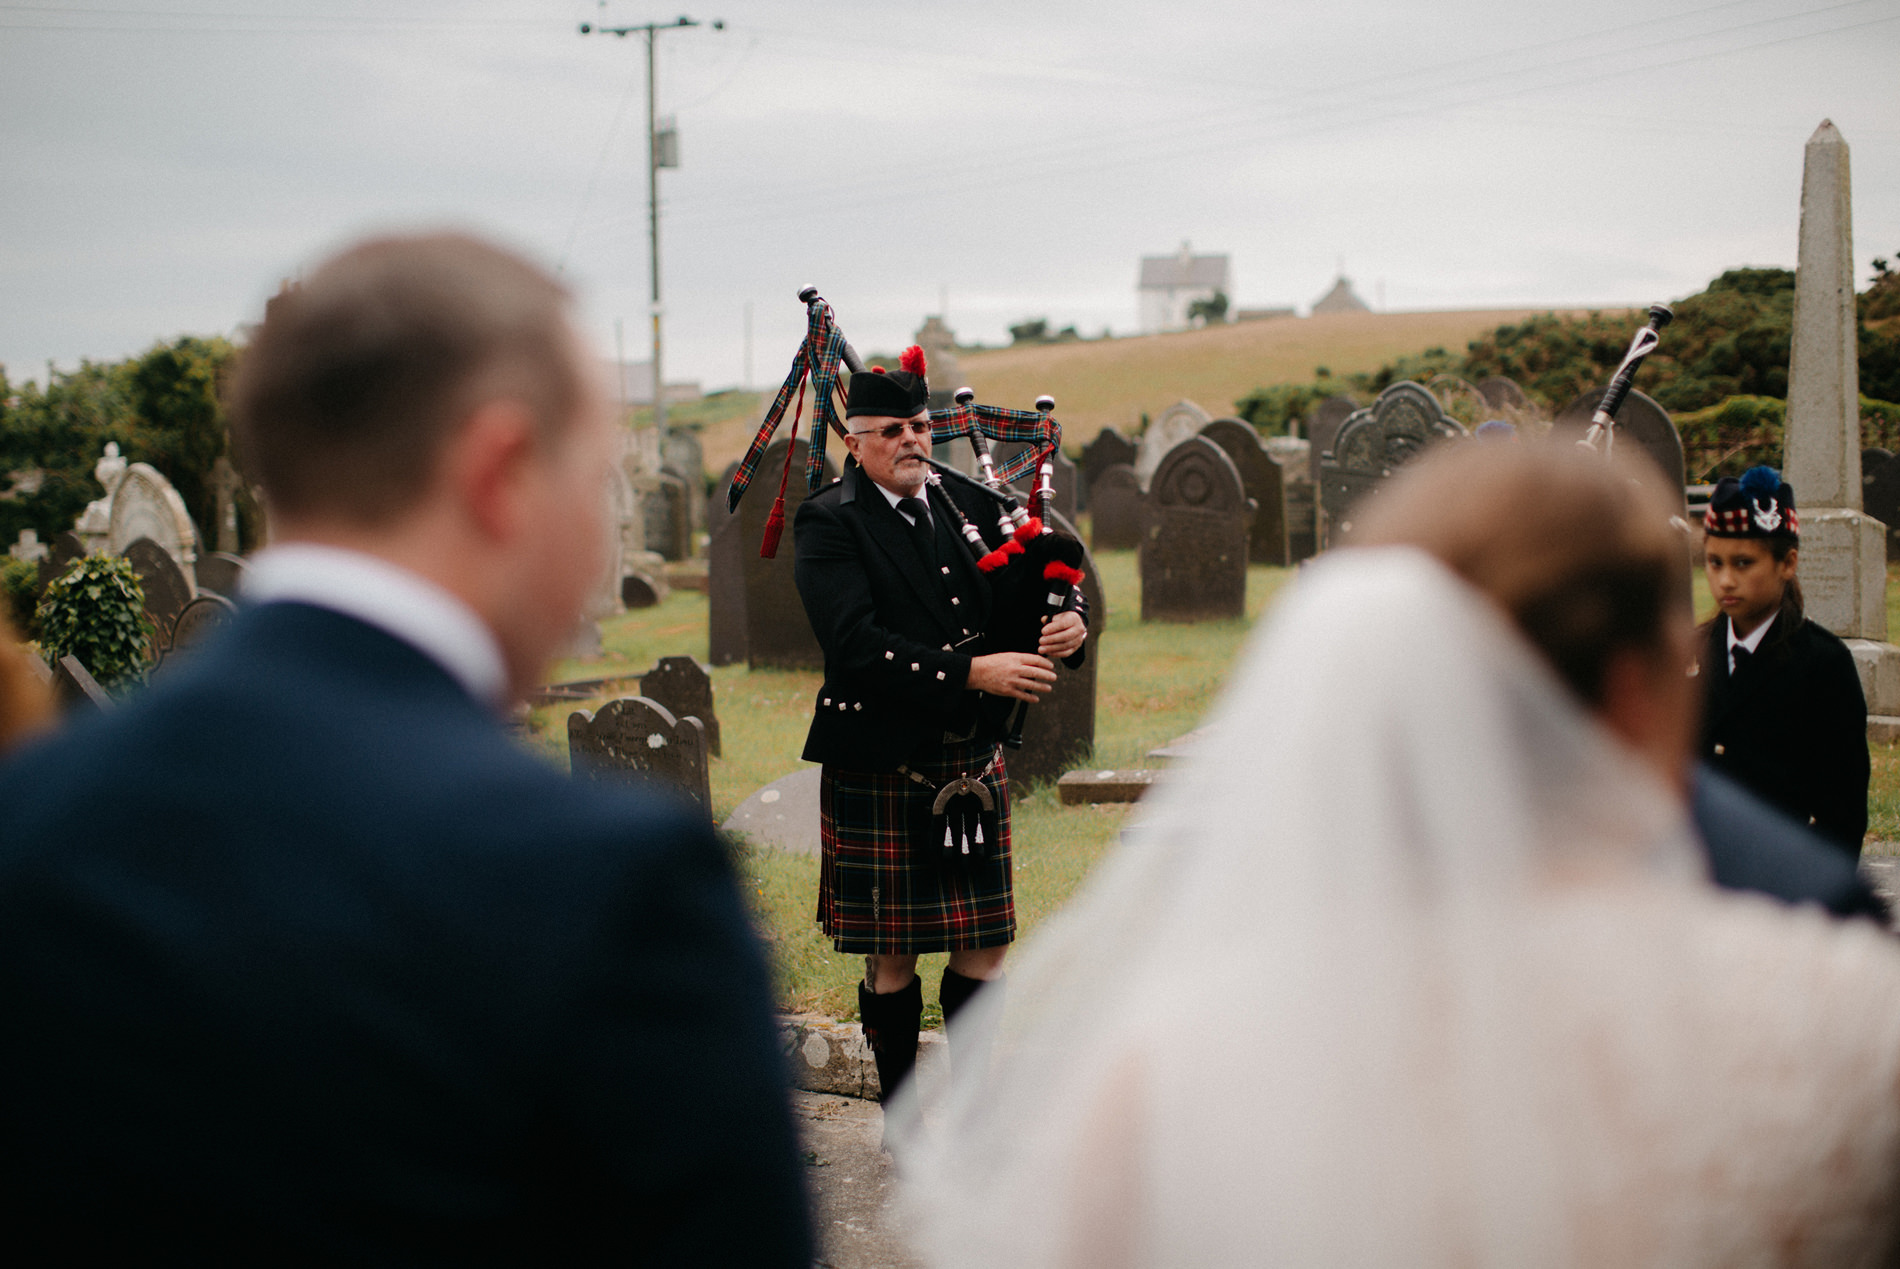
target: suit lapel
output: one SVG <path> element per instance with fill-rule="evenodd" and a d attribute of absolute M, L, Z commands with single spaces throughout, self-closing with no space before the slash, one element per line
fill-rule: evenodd
<path fill-rule="evenodd" d="M 925 562 L 916 550 L 908 523 L 859 468 L 856 503 L 864 517 L 874 544 L 887 556 L 929 611 L 946 631 L 957 631 L 961 628 L 956 621 L 938 570 Z"/>

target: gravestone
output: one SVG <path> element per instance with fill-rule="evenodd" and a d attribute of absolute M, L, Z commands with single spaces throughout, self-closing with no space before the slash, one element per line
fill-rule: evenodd
<path fill-rule="evenodd" d="M 1168 455 L 1182 442 L 1198 434 L 1213 418 L 1195 402 L 1183 400 L 1170 407 L 1150 423 L 1138 441 L 1134 468 L 1145 493 L 1151 490 L 1154 475 Z"/>
<path fill-rule="evenodd" d="M 1329 451 L 1340 428 L 1359 407 L 1350 397 L 1336 396 L 1322 401 L 1316 408 L 1307 428 L 1307 438 L 1310 442 L 1309 459 L 1309 478 L 1317 488 L 1321 481 L 1319 466 L 1324 454 Z"/>
<path fill-rule="evenodd" d="M 1319 490 L 1325 539 L 1321 547 L 1334 545 L 1350 532 L 1350 513 L 1359 499 L 1373 492 L 1400 467 L 1432 445 L 1444 440 L 1466 438 L 1465 429 L 1444 413 L 1437 400 L 1423 385 L 1403 380 L 1384 389 L 1372 405 L 1354 412 L 1340 427 L 1327 454 L 1322 456 Z"/>
<path fill-rule="evenodd" d="M 1889 561 L 1900 561 L 1900 465 L 1883 449 L 1862 450 L 1862 511 L 1885 525 L 1886 557 Z"/>
<path fill-rule="evenodd" d="M 242 586 L 243 577 L 248 566 L 242 557 L 224 552 L 214 552 L 199 559 L 195 572 L 199 593 L 209 591 L 229 599 L 236 599 Z"/>
<path fill-rule="evenodd" d="M 637 697 L 609 701 L 598 712 L 576 711 L 568 716 L 570 767 L 574 779 L 602 783 L 639 783 L 648 779 L 666 783 L 695 800 L 710 819 L 711 809 L 709 766 L 704 726 L 697 717 L 678 718 L 656 702 Z"/>
<path fill-rule="evenodd" d="M 1237 468 L 1217 444 L 1198 434 L 1177 446 L 1157 470 L 1149 494 L 1149 519 L 1140 551 L 1142 619 L 1190 622 L 1244 616 L 1247 574 L 1247 545 L 1252 511 Z"/>
<path fill-rule="evenodd" d="M 103 709 L 112 708 L 116 702 L 94 678 L 76 656 L 67 654 L 60 657 L 54 667 L 52 683 L 55 697 L 62 709 L 68 710 L 82 706 Z"/>
<path fill-rule="evenodd" d="M 19 531 L 17 541 L 8 551 L 9 558 L 35 563 L 39 563 L 48 559 L 51 553 L 47 545 L 39 541 L 36 530 L 25 528 Z"/>
<path fill-rule="evenodd" d="M 688 491 L 686 481 L 676 472 L 664 470 L 657 473 L 643 473 L 632 481 L 638 497 L 644 529 L 645 549 L 658 553 L 667 561 L 686 559 L 691 550 L 691 523 L 687 505 Z"/>
<path fill-rule="evenodd" d="M 1685 461 L 1681 438 L 1666 409 L 1642 392 L 1632 389 L 1616 414 L 1615 443 L 1618 452 L 1639 451 L 1648 457 L 1662 473 L 1663 489 L 1678 491 L 1679 514 L 1687 515 L 1686 497 L 1682 493 L 1685 481 Z M 1582 393 L 1562 409 L 1552 421 L 1551 436 L 1553 440 L 1575 441 L 1582 439 L 1602 398 L 1604 389 L 1599 387 Z"/>
<path fill-rule="evenodd" d="M 742 530 L 738 514 L 727 510 L 727 490 L 738 467 L 736 462 L 727 466 L 706 503 L 706 522 L 709 535 L 708 560 L 709 660 L 714 667 L 734 664 L 746 660 L 744 544 L 741 539 Z M 749 490 L 751 497 L 764 497 L 763 491 Z"/>
<path fill-rule="evenodd" d="M 810 764 L 769 784 L 747 798 L 720 826 L 720 831 L 727 836 L 743 835 L 755 846 L 796 852 L 816 856 L 820 854 L 820 797 L 821 767 Z"/>
<path fill-rule="evenodd" d="M 194 591 L 185 573 L 169 553 L 149 538 L 139 538 L 128 544 L 123 553 L 138 577 L 144 596 L 144 611 L 152 622 L 158 638 L 168 647 L 171 632 L 180 614 L 194 597 Z"/>
<path fill-rule="evenodd" d="M 686 484 L 690 503 L 696 503 L 705 486 L 705 468 L 703 448 L 698 431 L 679 428 L 669 428 L 661 453 L 662 466 L 680 475 Z"/>
<path fill-rule="evenodd" d="M 1317 552 L 1317 503 L 1315 487 L 1310 477 L 1310 441 L 1297 437 L 1269 437 L 1263 443 L 1269 454 L 1279 463 L 1284 487 L 1288 564 L 1297 564 L 1312 557 Z"/>
<path fill-rule="evenodd" d="M 1854 283 L 1849 150 L 1839 131 L 1825 119 L 1805 146 L 1785 430 L 1785 475 L 1800 503 L 1801 579 L 1808 616 L 1845 640 L 1860 673 L 1871 729 L 1889 733 L 1900 724 L 1900 649 L 1888 642 L 1886 599 L 1887 528 L 1861 508 L 1858 328 Z"/>
<path fill-rule="evenodd" d="M 1511 415 L 1532 410 L 1531 403 L 1518 384 L 1508 377 L 1492 376 L 1479 381 L 1474 387 L 1492 411 Z"/>
<path fill-rule="evenodd" d="M 788 442 L 782 439 L 770 446 L 763 456 L 757 480 L 740 504 L 738 517 L 738 553 L 744 584 L 745 659 L 750 667 L 823 669 L 823 656 L 806 615 L 794 580 L 796 511 L 808 494 L 804 474 L 808 443 L 802 438 L 791 445 L 794 466 L 786 487 L 785 528 L 774 559 L 760 558 L 759 548 L 776 493 L 778 475 L 786 458 Z M 837 478 L 828 456 L 825 471 L 826 481 Z M 711 583 L 718 590 L 718 578 Z"/>
<path fill-rule="evenodd" d="M 1093 486 L 1102 473 L 1112 466 L 1119 464 L 1132 466 L 1137 455 L 1137 447 L 1113 427 L 1107 427 L 1093 441 L 1083 448 L 1081 462 L 1081 506 L 1092 509 Z"/>
<path fill-rule="evenodd" d="M 1133 467 L 1127 464 L 1115 464 L 1101 473 L 1093 486 L 1091 508 L 1092 531 L 1091 545 L 1094 551 L 1138 549 L 1141 544 L 1147 518 L 1146 501 Z"/>
<path fill-rule="evenodd" d="M 220 455 L 214 464 L 212 474 L 217 522 L 215 528 L 217 551 L 235 556 L 240 550 L 239 518 L 237 497 L 242 487 L 241 479 L 227 456 Z"/>
<path fill-rule="evenodd" d="M 87 552 L 82 540 L 75 532 L 68 530 L 56 535 L 50 547 L 50 553 L 39 565 L 39 586 L 42 591 L 49 582 L 61 575 L 76 561 L 85 557 Z"/>
<path fill-rule="evenodd" d="M 641 697 L 662 705 L 677 718 L 696 717 L 703 723 L 709 752 L 714 756 L 721 756 L 720 727 L 714 708 L 713 686 L 708 674 L 691 656 L 662 657 L 652 669 L 639 678 Z"/>
<path fill-rule="evenodd" d="M 216 593 L 202 593 L 182 609 L 172 627 L 168 646 L 174 655 L 201 643 L 217 630 L 228 624 L 236 616 L 236 605 L 230 600 Z"/>
<path fill-rule="evenodd" d="M 195 588 L 194 567 L 199 551 L 199 537 L 179 493 L 163 475 L 146 463 L 134 463 L 125 469 L 110 492 L 108 522 L 103 549 L 112 554 L 124 555 L 134 542 L 145 537 L 170 556 L 182 575 L 188 598 Z"/>
<path fill-rule="evenodd" d="M 1211 421 L 1200 434 L 1220 446 L 1240 473 L 1246 497 L 1255 503 L 1256 509 L 1249 536 L 1249 559 L 1251 563 L 1285 566 L 1288 562 L 1288 524 L 1285 484 L 1279 463 L 1263 448 L 1258 434 L 1251 424 L 1237 418 L 1228 417 Z"/>
<path fill-rule="evenodd" d="M 1055 779 L 1093 748 L 1101 638 L 1108 625 L 1109 615 L 1095 562 L 1085 547 L 1082 565 L 1084 576 L 1081 587 L 1089 609 L 1089 627 L 1084 664 L 1076 670 L 1058 663 L 1056 683 L 1050 692 L 1026 711 L 1021 750 L 1005 750 L 1005 766 L 1014 788 L 1026 783 Z M 1073 524 L 1058 513 L 1055 527 L 1074 536 Z"/>
<path fill-rule="evenodd" d="M 656 607 L 670 593 L 670 589 L 663 579 L 639 570 L 630 570 L 622 576 L 620 586 L 620 602 L 625 609 L 632 610 Z"/>

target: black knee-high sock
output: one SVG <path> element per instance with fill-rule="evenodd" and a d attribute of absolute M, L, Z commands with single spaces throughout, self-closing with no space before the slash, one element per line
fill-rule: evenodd
<path fill-rule="evenodd" d="M 987 981 L 968 977 L 946 967 L 940 985 L 940 996 L 946 1034 L 952 1045 L 953 1060 L 966 1072 L 977 1070 L 988 1064 L 989 1036 L 984 1033 L 965 1033 L 964 1029 L 956 1027 L 954 1020 L 979 990 L 986 990 L 990 998 L 997 998 L 1004 989 L 1003 977 Z"/>
<path fill-rule="evenodd" d="M 874 1054 L 880 1081 L 880 1101 L 888 1101 L 911 1072 L 916 1061 L 922 1008 L 921 979 L 914 975 L 909 984 L 897 992 L 878 994 L 861 983 L 859 987 L 861 1026 Z"/>

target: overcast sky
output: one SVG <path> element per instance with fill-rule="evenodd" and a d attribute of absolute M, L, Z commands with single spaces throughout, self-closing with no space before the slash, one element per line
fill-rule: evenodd
<path fill-rule="evenodd" d="M 1308 305 L 1328 288 L 1341 261 L 1366 300 L 1393 309 L 1644 303 L 1689 294 L 1730 265 L 1794 265 L 1803 142 L 1828 117 L 1852 146 L 1857 281 L 1864 287 L 1872 256 L 1900 257 L 1900 0 L 1604 0 L 1585 6 L 1536 0 L 1331 0 L 1327 4 L 984 0 L 950 4 L 722 0 L 686 13 L 727 25 L 665 32 L 659 41 L 659 111 L 678 116 L 683 166 L 661 173 L 668 379 L 734 387 L 746 376 L 745 310 L 753 305 L 752 383 L 777 383 L 803 329 L 797 287 L 817 283 L 860 348 L 894 349 L 943 304 L 960 339 L 1005 342 L 1007 324 L 1035 315 L 1091 333 L 1134 330 L 1138 257 L 1179 249 L 1230 254 L 1237 306 Z M 580 35 L 577 26 L 669 20 L 682 10 L 619 0 L 103 0 L 0 3 L 0 360 L 16 381 L 88 359 L 118 359 L 181 333 L 228 334 L 259 316 L 266 295 L 350 238 L 375 229 L 452 224 L 490 232 L 562 271 L 580 293 L 589 333 L 610 353 L 620 318 L 630 361 L 646 357 L 645 57 L 641 39 Z"/>

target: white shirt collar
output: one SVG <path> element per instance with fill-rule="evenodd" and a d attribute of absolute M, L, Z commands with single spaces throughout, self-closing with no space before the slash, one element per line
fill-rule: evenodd
<path fill-rule="evenodd" d="M 1732 674 L 1735 668 L 1735 651 L 1738 647 L 1743 648 L 1753 654 L 1757 650 L 1778 617 L 1778 613 L 1772 615 L 1747 636 L 1743 638 L 1736 637 L 1733 619 L 1729 620 L 1727 627 L 1727 645 L 1729 657 L 1729 669 Z"/>
<path fill-rule="evenodd" d="M 367 623 L 415 647 L 438 664 L 478 700 L 498 706 L 506 703 L 507 674 L 500 646 L 490 629 L 466 603 L 445 589 L 419 575 L 371 555 L 331 546 L 297 542 L 268 548 L 251 559 L 243 580 L 243 596 L 256 603 L 300 602 L 328 609 Z"/>
<path fill-rule="evenodd" d="M 915 523 L 914 518 L 903 508 L 899 506 L 900 501 L 908 495 L 900 495 L 883 486 L 875 481 L 870 481 L 884 496 L 888 503 L 910 522 Z M 928 495 L 928 485 L 914 496 L 927 503 Z"/>

